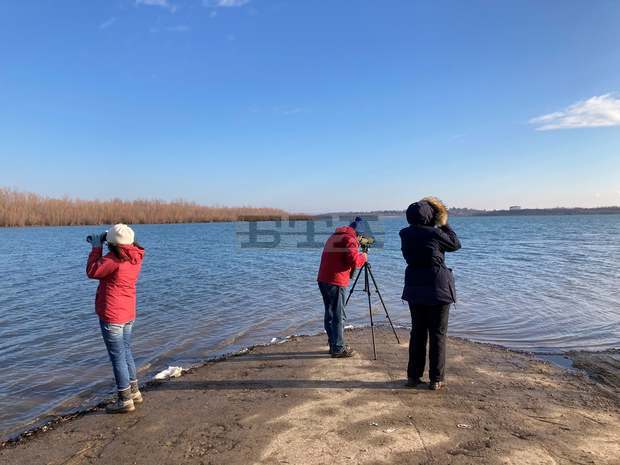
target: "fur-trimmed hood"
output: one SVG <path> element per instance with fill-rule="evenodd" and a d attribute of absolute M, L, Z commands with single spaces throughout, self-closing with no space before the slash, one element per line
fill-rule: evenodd
<path fill-rule="evenodd" d="M 406 212 L 406 217 L 409 224 L 413 224 L 431 226 L 444 226 L 448 220 L 448 210 L 442 201 L 436 197 L 429 196 L 424 198 L 419 201 L 414 203 L 409 206 Z"/>

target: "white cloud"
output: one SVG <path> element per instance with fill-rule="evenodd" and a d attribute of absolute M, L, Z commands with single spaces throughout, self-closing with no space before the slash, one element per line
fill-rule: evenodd
<path fill-rule="evenodd" d="M 251 2 L 248 0 L 203 0 L 203 4 L 208 7 L 220 8 L 233 7 L 241 7 Z"/>
<path fill-rule="evenodd" d="M 620 126 L 620 99 L 610 93 L 599 96 L 594 96 L 587 100 L 580 101 L 570 106 L 563 110 L 534 118 L 529 121 L 529 123 L 537 126 L 535 130 L 542 131 L 571 128 L 584 128 L 599 127 Z"/>
<path fill-rule="evenodd" d="M 134 0 L 136 1 L 136 5 L 155 6 L 161 7 L 167 9 L 171 12 L 175 12 L 177 7 L 169 2 L 169 0 Z"/>
<path fill-rule="evenodd" d="M 99 25 L 99 28 L 103 30 L 108 28 L 114 24 L 117 20 L 115 17 L 113 17 L 103 22 Z"/>

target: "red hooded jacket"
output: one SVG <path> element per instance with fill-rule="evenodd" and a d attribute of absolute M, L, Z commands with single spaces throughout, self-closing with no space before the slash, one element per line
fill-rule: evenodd
<path fill-rule="evenodd" d="M 356 237 L 356 233 L 354 229 L 348 226 L 336 228 L 335 233 L 330 236 L 325 245 L 322 255 L 317 281 L 344 287 L 349 287 L 351 273 L 357 268 L 361 267 L 366 262 L 366 258 L 363 254 L 359 252 L 359 243 Z"/>
<path fill-rule="evenodd" d="M 136 318 L 136 286 L 145 250 L 134 245 L 127 246 L 117 246 L 123 258 L 121 259 L 111 252 L 102 257 L 102 247 L 93 248 L 88 258 L 86 269 L 87 276 L 92 279 L 100 280 L 96 295 L 95 304 L 96 313 L 103 322 L 115 324 L 124 324 Z"/>

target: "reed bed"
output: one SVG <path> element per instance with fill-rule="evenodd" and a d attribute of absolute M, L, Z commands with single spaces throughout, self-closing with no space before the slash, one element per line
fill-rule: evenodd
<path fill-rule="evenodd" d="M 290 218 L 294 218 L 283 210 L 272 208 L 205 206 L 183 200 L 170 201 L 154 200 L 138 200 L 130 201 L 115 199 L 107 201 L 74 199 L 66 197 L 58 199 L 6 188 L 0 188 L 0 227 L 53 226 L 93 225 L 121 223 L 134 224 L 154 224 L 216 222 L 228 221 Z M 304 215 L 295 215 L 296 219 Z"/>

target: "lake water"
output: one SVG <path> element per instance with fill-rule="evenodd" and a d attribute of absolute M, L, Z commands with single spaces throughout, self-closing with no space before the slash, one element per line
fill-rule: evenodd
<path fill-rule="evenodd" d="M 288 335 L 316 333 L 322 330 L 322 301 L 315 281 L 321 249 L 298 245 L 308 239 L 297 232 L 307 231 L 306 222 L 284 227 L 277 247 L 248 247 L 248 223 L 173 225 L 136 225 L 137 236 L 147 251 L 138 289 L 138 319 L 134 330 L 136 359 L 145 376 L 173 364 L 187 366 L 221 354 Z M 448 264 L 455 270 L 459 303 L 451 313 L 449 334 L 535 352 L 558 353 L 571 349 L 598 350 L 620 347 L 620 215 L 574 216 L 453 218 L 452 223 L 464 246 L 460 251 L 447 255 Z M 89 249 L 85 236 L 102 228 L 67 227 L 55 228 L 0 229 L 0 435 L 5 437 L 48 416 L 90 403 L 113 390 L 112 373 L 94 312 L 94 298 L 97 282 L 86 279 L 84 268 Z M 400 299 L 404 268 L 397 231 L 405 225 L 404 218 L 382 218 L 372 226 L 383 233 L 384 247 L 371 250 L 370 257 L 375 275 L 394 323 L 410 325 L 409 309 Z M 348 309 L 348 324 L 367 325 L 369 321 L 363 294 L 354 295 Z M 378 323 L 385 322 L 381 311 L 377 313 Z M 273 229 L 271 225 L 259 224 L 259 228 Z M 316 236 L 314 242 L 325 240 L 325 236 Z"/>

